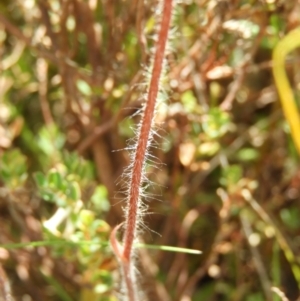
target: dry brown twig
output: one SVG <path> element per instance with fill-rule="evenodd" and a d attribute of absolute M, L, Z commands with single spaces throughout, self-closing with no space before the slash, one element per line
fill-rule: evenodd
<path fill-rule="evenodd" d="M 222 201 L 223 205 L 219 213 L 220 219 L 220 227 L 214 240 L 210 253 L 203 266 L 199 267 L 194 273 L 188 280 L 176 300 L 181 301 L 186 300 L 192 296 L 194 290 L 197 283 L 200 279 L 204 277 L 209 267 L 214 264 L 217 260 L 218 256 L 218 247 L 222 241 L 224 241 L 227 236 L 231 233 L 233 229 L 227 226 L 227 222 L 229 218 L 229 213 L 231 201 L 229 197 L 226 192 L 222 189 L 218 189 L 217 192 Z"/>
<path fill-rule="evenodd" d="M 0 301 L 14 301 L 14 299 L 12 296 L 11 291 L 10 284 L 8 280 L 5 272 L 1 265 L 0 266 Z"/>
<path fill-rule="evenodd" d="M 230 111 L 232 107 L 232 104 L 235 98 L 243 83 L 244 78 L 246 73 L 246 70 L 254 56 L 260 45 L 261 41 L 265 34 L 266 28 L 266 26 L 262 26 L 259 33 L 256 38 L 249 52 L 245 56 L 244 60 L 236 71 L 237 76 L 232 85 L 228 93 L 223 101 L 220 105 L 221 110 Z"/>

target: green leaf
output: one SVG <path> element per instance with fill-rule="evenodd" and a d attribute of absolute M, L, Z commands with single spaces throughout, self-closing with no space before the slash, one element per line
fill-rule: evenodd
<path fill-rule="evenodd" d="M 59 130 L 56 125 L 52 125 L 52 126 L 43 127 L 39 132 L 37 142 L 40 149 L 47 155 L 52 158 L 51 156 L 55 156 L 54 157 L 58 155 L 58 151 L 61 150 L 65 142 L 65 137 Z"/>
<path fill-rule="evenodd" d="M 252 148 L 244 148 L 240 150 L 239 150 L 237 154 L 237 158 L 243 162 L 246 161 L 254 161 L 259 158 L 259 153 L 256 149 Z"/>
<path fill-rule="evenodd" d="M 80 228 L 84 227 L 85 228 L 89 228 L 92 224 L 95 219 L 95 215 L 92 211 L 83 209 L 83 210 L 80 211 L 78 218 L 79 226 Z"/>
<path fill-rule="evenodd" d="M 110 204 L 108 200 L 108 195 L 106 187 L 103 185 L 98 185 L 95 190 L 91 198 L 91 201 L 95 207 L 96 210 L 100 212 L 105 212 L 109 210 L 110 206 Z"/>
<path fill-rule="evenodd" d="M 203 130 L 209 137 L 213 139 L 218 138 L 222 136 L 229 130 L 230 124 L 230 117 L 228 113 L 220 110 L 219 108 L 212 108 L 212 110 L 211 108 L 206 116 L 205 116 L 202 124 Z"/>
<path fill-rule="evenodd" d="M 11 188 L 15 188 L 19 186 L 23 185 L 27 178 L 27 158 L 23 155 L 19 149 L 15 149 L 11 150 L 5 151 L 2 157 L 0 157 L 0 176 L 6 185 Z"/>
<path fill-rule="evenodd" d="M 80 80 L 77 80 L 76 84 L 79 91 L 83 94 L 87 96 L 91 96 L 92 94 L 92 90 L 88 83 L 84 81 L 79 79 Z"/>
<path fill-rule="evenodd" d="M 197 102 L 196 98 L 191 90 L 187 90 L 189 91 L 184 92 L 181 97 L 181 101 L 186 112 L 188 113 L 192 113 L 196 111 L 197 103 Z"/>
<path fill-rule="evenodd" d="M 42 198 L 46 201 L 55 202 L 55 194 L 54 194 L 51 192 L 45 191 L 43 191 L 40 193 Z"/>
<path fill-rule="evenodd" d="M 295 207 L 296 208 L 283 208 L 280 212 L 280 216 L 282 220 L 290 229 L 294 229 L 295 230 L 299 228 L 300 228 L 300 212 L 299 208 Z"/>
<path fill-rule="evenodd" d="M 220 145 L 219 142 L 215 141 L 211 141 L 209 142 L 205 142 L 200 144 L 198 148 L 198 153 L 202 156 L 212 156 L 216 154 L 220 149 Z"/>
<path fill-rule="evenodd" d="M 48 179 L 48 183 L 50 187 L 59 190 L 63 185 L 63 178 L 61 174 L 56 170 L 51 170 L 48 175 L 47 177 Z"/>
<path fill-rule="evenodd" d="M 242 177 L 242 167 L 239 165 L 232 165 L 223 169 L 222 174 L 222 178 L 220 179 L 220 183 L 226 187 L 228 188 L 232 186 L 235 186 Z"/>
<path fill-rule="evenodd" d="M 74 201 L 80 200 L 81 198 L 81 190 L 79 184 L 77 182 L 73 181 L 74 182 L 69 183 L 68 187 L 65 192 L 68 197 L 69 198 Z"/>
<path fill-rule="evenodd" d="M 47 183 L 47 179 L 45 175 L 41 172 L 37 172 L 34 174 L 34 178 L 36 182 L 39 187 L 46 187 L 48 182 Z"/>

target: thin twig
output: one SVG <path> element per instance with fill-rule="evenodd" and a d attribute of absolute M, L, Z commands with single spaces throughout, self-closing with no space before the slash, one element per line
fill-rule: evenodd
<path fill-rule="evenodd" d="M 191 297 L 195 289 L 197 282 L 204 277 L 208 270 L 210 266 L 216 263 L 219 255 L 218 248 L 219 246 L 233 230 L 232 227 L 228 227 L 227 224 L 229 217 L 230 217 L 229 212 L 231 204 L 231 201 L 228 195 L 223 189 L 219 188 L 217 192 L 222 201 L 222 207 L 219 213 L 220 219 L 219 225 L 220 223 L 219 229 L 216 235 L 209 254 L 203 266 L 201 266 L 196 270 L 192 276 L 190 276 L 184 287 L 176 300 L 180 301 L 187 300 Z"/>
<path fill-rule="evenodd" d="M 48 86 L 48 64 L 45 59 L 41 58 L 38 58 L 36 64 L 37 76 L 39 83 L 39 98 L 42 112 L 44 120 L 46 125 L 54 124 L 53 118 L 51 112 L 50 106 L 47 98 Z"/>
<path fill-rule="evenodd" d="M 144 7 L 144 0 L 138 0 L 137 9 L 136 26 L 139 44 L 141 48 L 142 58 L 142 62 L 145 63 L 147 55 L 147 43 L 145 35 L 143 31 L 143 27 Z"/>
<path fill-rule="evenodd" d="M 90 84 L 94 84 L 89 70 L 81 68 L 76 62 L 65 56 L 63 57 L 58 57 L 55 53 L 55 49 L 51 48 L 47 48 L 42 44 L 34 44 L 31 40 L 31 38 L 23 34 L 23 32 L 6 18 L 5 16 L 0 13 L 0 22 L 6 29 L 9 33 L 18 38 L 18 40 L 22 41 L 39 56 L 44 58 L 59 66 L 63 63 L 67 65 L 71 68 L 74 75 Z"/>
<path fill-rule="evenodd" d="M 14 299 L 12 296 L 11 291 L 10 284 L 8 280 L 5 272 L 1 265 L 0 266 L 0 300 L 7 301 L 14 301 Z"/>
<path fill-rule="evenodd" d="M 276 287 L 272 287 L 272 289 L 271 287 L 272 291 L 278 295 L 282 301 L 288 301 L 290 300 L 286 297 L 285 293 L 278 288 Z"/>
<path fill-rule="evenodd" d="M 91 134 L 90 134 L 81 142 L 77 148 L 77 152 L 80 154 L 83 154 L 98 138 L 104 134 L 116 124 L 123 116 L 123 112 L 122 108 L 129 102 L 133 91 L 133 89 L 129 89 L 124 96 L 119 110 L 118 111 L 110 120 L 103 124 L 101 124 L 97 126 L 93 129 Z M 130 87 L 132 87 L 138 83 L 141 77 L 141 72 L 138 72 L 133 78 L 129 86 Z"/>
<path fill-rule="evenodd" d="M 251 193 L 248 189 L 242 189 L 241 194 L 245 200 L 252 208 L 258 215 L 262 220 L 273 228 L 276 238 L 285 256 L 291 267 L 291 268 L 299 289 L 300 289 L 300 268 L 297 262 L 296 256 L 295 255 L 288 241 L 285 236 L 278 227 L 267 212 L 264 209 L 253 197 Z"/>
<path fill-rule="evenodd" d="M 250 241 L 249 240 L 250 235 L 253 233 L 250 223 L 246 215 L 241 213 L 240 218 L 243 230 L 248 240 L 248 241 L 252 255 L 253 261 L 255 266 L 263 288 L 263 290 L 265 294 L 266 300 L 272 300 L 271 289 L 271 283 L 268 277 L 268 275 L 262 259 L 260 254 L 256 247 L 252 245 Z"/>
<path fill-rule="evenodd" d="M 228 111 L 232 108 L 232 104 L 237 94 L 240 89 L 245 77 L 246 71 L 246 69 L 250 63 L 253 58 L 255 54 L 259 48 L 262 38 L 265 36 L 266 26 L 262 26 L 260 31 L 255 40 L 251 49 L 249 53 L 245 55 L 244 61 L 240 64 L 240 66 L 237 71 L 237 76 L 224 100 L 220 105 L 220 108 L 223 110 Z"/>

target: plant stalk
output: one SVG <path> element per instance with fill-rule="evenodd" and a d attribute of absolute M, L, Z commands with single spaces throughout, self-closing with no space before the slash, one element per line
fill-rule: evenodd
<path fill-rule="evenodd" d="M 124 242 L 123 256 L 126 261 L 130 261 L 136 229 L 141 186 L 142 182 L 143 171 L 147 149 L 148 149 L 150 136 L 154 115 L 157 96 L 158 96 L 160 79 L 163 67 L 163 62 L 168 38 L 172 12 L 172 0 L 165 0 L 162 14 L 162 18 L 155 53 L 150 83 L 146 105 L 142 120 L 138 141 L 133 163 L 128 202 L 128 209 Z"/>
<path fill-rule="evenodd" d="M 168 39 L 173 7 L 173 0 L 164 0 L 161 19 L 158 35 L 158 39 L 156 43 L 152 71 L 144 111 L 140 125 L 140 129 L 132 166 L 127 203 L 127 208 L 125 226 L 125 230 L 123 242 L 122 253 L 119 257 L 120 263 L 122 267 L 128 301 L 137 301 L 137 295 L 136 288 L 134 283 L 132 261 L 133 245 L 137 230 L 137 226 L 139 217 L 139 211 L 142 185 L 143 184 L 146 155 L 152 138 L 152 128 L 156 104 L 156 100 L 158 96 L 163 68 L 165 55 Z"/>

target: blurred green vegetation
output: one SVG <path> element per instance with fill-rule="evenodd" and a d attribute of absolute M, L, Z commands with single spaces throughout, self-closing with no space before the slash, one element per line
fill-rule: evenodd
<path fill-rule="evenodd" d="M 244 300 L 284 300 L 272 288 L 286 295 L 290 301 L 299 300 L 300 276 L 300 178 L 299 159 L 280 105 L 271 70 L 273 49 L 280 39 L 299 24 L 300 5 L 297 0 L 285 1 L 193 1 L 183 0 L 177 5 L 165 83 L 166 95 L 157 110 L 158 135 L 151 153 L 157 159 L 147 168 L 149 180 L 158 185 L 149 185 L 149 215 L 145 216 L 145 225 L 155 232 L 146 230 L 142 239 L 149 244 L 175 246 L 202 250 L 202 255 L 142 250 L 139 265 L 141 284 L 148 300 L 174 301 L 187 300 Z M 132 147 L 134 134 L 145 91 L 144 67 L 149 65 L 155 30 L 155 1 L 39 0 L 11 1 L 0 2 L 0 244 L 24 243 L 28 246 L 12 249 L 0 247 L 0 260 L 9 280 L 14 300 L 49 300 L 110 301 L 117 300 L 119 274 L 116 261 L 108 244 L 110 229 L 123 221 L 124 194 L 122 173 L 129 163 L 128 147 Z M 287 58 L 286 69 L 295 95 L 299 95 L 299 52 L 295 51 Z M 47 245 L 34 245 L 33 241 L 46 241 Z"/>

